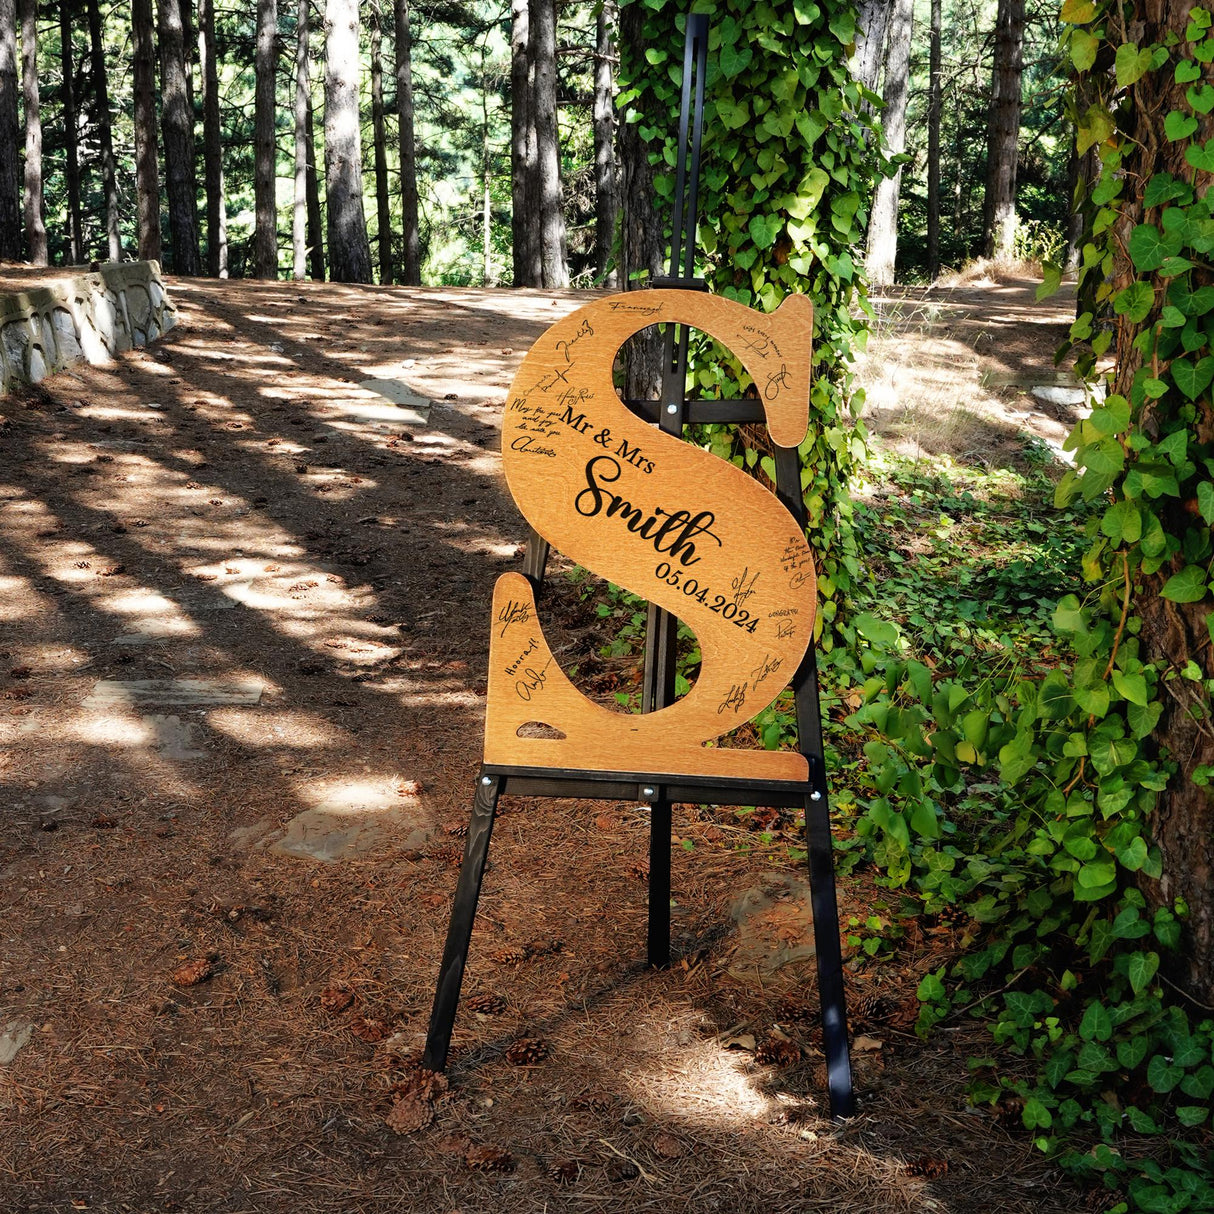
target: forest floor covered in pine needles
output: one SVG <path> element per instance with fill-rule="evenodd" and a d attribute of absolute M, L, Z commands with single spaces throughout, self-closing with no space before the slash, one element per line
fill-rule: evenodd
<path fill-rule="evenodd" d="M 919 924 L 895 954 L 848 970 L 859 1115 L 842 1125 L 827 1118 L 812 962 L 797 953 L 806 931 L 799 875 L 783 847 L 728 810 L 676 806 L 674 967 L 659 973 L 643 967 L 648 821 L 636 805 L 504 800 L 493 844 L 446 1085 L 413 1067 L 424 1033 L 479 760 L 492 581 L 519 565 L 525 529 L 501 481 L 497 431 L 509 378 L 531 341 L 581 297 L 522 292 L 173 281 L 182 323 L 157 344 L 0 400 L 0 1211 L 212 1214 L 573 1211 L 1071 1213 L 1087 1200 L 1039 1156 L 1016 1121 L 966 1106 L 967 1059 L 987 1049 L 981 1029 L 959 1020 L 922 1042 L 913 1034 L 918 978 L 951 955 L 957 924 Z M 1052 356 L 1069 320 L 1066 300 L 1035 305 L 1030 282 L 888 298 L 863 374 L 878 440 L 920 456 L 1010 462 L 1062 441 L 1069 417 L 1025 394 L 1026 383 L 1054 383 Z M 549 605 L 559 654 L 594 660 L 601 639 L 584 584 L 556 575 Z M 423 403 L 412 424 L 386 424 L 367 379 L 401 382 Z M 868 915 L 881 893 L 855 875 L 839 884 L 844 918 Z"/>

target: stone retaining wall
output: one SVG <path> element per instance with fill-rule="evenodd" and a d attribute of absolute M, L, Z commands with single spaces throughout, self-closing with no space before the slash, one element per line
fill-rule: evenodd
<path fill-rule="evenodd" d="M 0 393 L 22 383 L 31 383 L 80 361 L 104 363 L 120 352 L 151 342 L 176 323 L 176 311 L 167 294 L 158 262 L 105 263 L 96 270 L 57 280 L 25 291 L 0 295 Z"/>

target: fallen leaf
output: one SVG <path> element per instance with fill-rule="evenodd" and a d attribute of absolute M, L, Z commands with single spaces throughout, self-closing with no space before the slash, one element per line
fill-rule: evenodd
<path fill-rule="evenodd" d="M 855 1037 L 852 1043 L 852 1048 L 855 1052 L 878 1051 L 882 1049 L 885 1043 L 882 1040 L 872 1037 L 864 1035 L 860 1035 Z"/>

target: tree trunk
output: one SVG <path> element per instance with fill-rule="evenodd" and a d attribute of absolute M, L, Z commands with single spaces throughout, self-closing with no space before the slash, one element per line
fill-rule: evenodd
<path fill-rule="evenodd" d="M 487 31 L 481 43 L 481 59 L 482 155 L 481 173 L 482 183 L 482 282 L 485 287 L 497 286 L 497 277 L 492 258 L 492 238 L 491 153 L 489 106 L 488 35 Z"/>
<path fill-rule="evenodd" d="M 309 0 L 298 0 L 296 28 L 296 68 L 293 113 L 294 141 L 294 185 L 292 215 L 292 273 L 295 280 L 303 280 L 306 275 L 307 243 L 307 206 L 308 116 L 310 83 L 309 62 Z"/>
<path fill-rule="evenodd" d="M 529 18 L 534 68 L 534 116 L 540 191 L 539 212 L 542 275 L 544 288 L 563 288 L 569 285 L 565 226 L 562 205 L 557 97 L 556 31 L 555 0 L 531 0 Z"/>
<path fill-rule="evenodd" d="M 371 5 L 371 85 L 374 171 L 375 179 L 377 223 L 377 247 L 379 262 L 379 276 L 381 284 L 391 284 L 393 279 L 392 234 L 389 195 L 383 79 L 381 17 L 378 0 Z"/>
<path fill-rule="evenodd" d="M 909 86 L 909 62 L 914 0 L 894 0 L 889 25 L 883 96 L 885 106 L 882 117 L 887 151 L 891 156 L 905 151 L 905 120 Z M 875 287 L 888 287 L 894 283 L 897 245 L 897 222 L 902 170 L 900 166 L 895 174 L 879 181 L 875 193 L 868 229 L 866 263 L 870 284 Z"/>
<path fill-rule="evenodd" d="M 412 74 L 410 16 L 408 0 L 394 0 L 395 65 L 401 195 L 402 199 L 401 232 L 403 247 L 402 280 L 406 285 L 421 285 L 420 246 Z"/>
<path fill-rule="evenodd" d="M 605 286 L 614 288 L 619 286 L 618 271 L 612 263 L 617 210 L 617 188 L 614 146 L 613 63 L 614 59 L 613 28 L 617 13 L 613 0 L 605 0 L 597 16 L 596 35 L 595 81 L 593 119 L 595 150 L 595 175 L 596 197 L 595 236 L 596 271 Z"/>
<path fill-rule="evenodd" d="M 199 56 L 203 87 L 204 157 L 207 235 L 207 271 L 212 277 L 226 278 L 228 274 L 228 257 L 222 152 L 217 60 L 214 23 L 214 0 L 199 0 Z"/>
<path fill-rule="evenodd" d="M 624 115 L 618 126 L 619 160 L 622 177 L 621 202 L 620 283 L 627 288 L 649 285 L 644 281 L 637 281 L 633 276 L 647 275 L 649 279 L 664 275 L 665 238 L 662 219 L 656 211 L 652 169 L 648 157 L 648 146 L 641 136 L 638 115 Z M 657 327 L 650 327 L 629 341 L 624 348 L 625 394 L 629 399 L 656 399 L 661 393 L 663 344 Z M 620 11 L 620 44 L 622 55 L 644 53 L 644 14 L 641 5 L 629 4 Z"/>
<path fill-rule="evenodd" d="M 71 265 L 79 265 L 83 260 L 83 228 L 80 199 L 80 180 L 78 150 L 78 116 L 75 91 L 74 40 L 74 19 L 73 6 L 70 0 L 60 0 L 60 44 L 62 75 L 62 91 L 65 149 L 66 156 L 65 179 L 67 194 L 69 237 L 69 257 Z"/>
<path fill-rule="evenodd" d="M 48 244 L 43 212 L 42 136 L 37 68 L 37 19 L 36 0 L 20 0 L 20 17 L 22 32 L 22 77 L 25 118 L 24 217 L 29 260 L 34 266 L 46 266 L 48 262 Z"/>
<path fill-rule="evenodd" d="M 934 282 L 940 271 L 940 135 L 942 100 L 941 79 L 942 0 L 931 0 L 930 19 L 931 23 L 929 65 L 927 230 L 927 259 L 929 280 Z"/>
<path fill-rule="evenodd" d="M 313 280 L 325 281 L 326 271 L 313 116 L 310 92 L 306 104 L 306 146 L 307 160 L 305 186 L 307 217 L 307 237 L 309 252 L 310 275 Z"/>
<path fill-rule="evenodd" d="M 511 49 L 511 103 L 512 239 L 513 280 L 515 286 L 536 287 L 542 285 L 542 266 L 537 218 L 538 202 L 533 93 L 528 0 L 512 0 Z"/>
<path fill-rule="evenodd" d="M 1155 574 L 1142 578 L 1130 611 L 1142 619 L 1137 656 L 1145 663 L 1155 663 L 1160 673 L 1158 692 L 1164 709 L 1151 738 L 1178 766 L 1147 822 L 1163 856 L 1160 882 L 1141 881 L 1151 903 L 1169 908 L 1180 898 L 1189 906 L 1181 949 L 1168 959 L 1175 980 L 1206 1007 L 1214 1005 L 1214 795 L 1193 779 L 1199 768 L 1214 765 L 1214 734 L 1202 682 L 1174 676 L 1196 663 L 1204 680 L 1214 679 L 1214 654 L 1207 622 L 1213 605 L 1208 594 L 1194 603 L 1176 603 L 1160 596 L 1164 581 L 1187 563 L 1181 556 Z M 1197 462 L 1195 479 L 1185 479 L 1186 496 L 1211 479 L 1199 456 L 1214 442 L 1214 397 L 1209 384 L 1189 403 L 1174 387 L 1157 400 L 1132 391 L 1136 374 L 1145 363 L 1140 334 L 1158 332 L 1170 288 L 1200 293 L 1214 288 L 1214 269 L 1200 262 L 1188 271 L 1187 279 L 1136 274 L 1129 253 L 1131 234 L 1140 223 L 1159 224 L 1167 203 L 1145 211 L 1142 187 L 1161 172 L 1191 184 L 1200 200 L 1214 190 L 1214 171 L 1194 167 L 1185 153 L 1214 139 L 1214 113 L 1197 116 L 1197 127 L 1188 138 L 1172 139 L 1163 130 L 1169 112 L 1189 113 L 1185 82 L 1177 83 L 1171 65 L 1147 73 L 1133 86 L 1130 137 L 1126 139 L 1119 174 L 1139 186 L 1124 192 L 1109 245 L 1115 251 L 1110 286 L 1117 293 L 1135 278 L 1149 282 L 1155 297 L 1152 311 L 1137 325 L 1124 316 L 1117 317 L 1115 380 L 1109 391 L 1143 403 L 1135 409 L 1134 430 L 1150 436 L 1187 432 L 1189 457 Z M 1183 57 L 1193 58 L 1185 34 L 1191 4 L 1186 0 L 1162 0 L 1157 4 L 1137 4 L 1126 14 L 1139 46 L 1179 44 Z M 1165 494 L 1149 504 L 1168 536 L 1200 538 L 1198 504 Z M 1131 443 L 1126 474 L 1133 475 L 1138 469 L 1136 449 Z M 1209 341 L 1188 356 L 1196 362 Z"/>
<path fill-rule="evenodd" d="M 184 26 L 179 0 L 159 0 L 158 25 L 161 78 L 161 121 L 164 144 L 166 189 L 173 273 L 192 276 L 200 273 L 193 124 L 193 114 L 190 106 L 185 56 Z"/>
<path fill-rule="evenodd" d="M 254 175 L 255 225 L 253 248 L 254 276 L 263 279 L 277 279 L 278 260 L 276 181 L 276 66 L 277 0 L 257 0 L 257 25 L 255 55 Z"/>
<path fill-rule="evenodd" d="M 0 259 L 15 261 L 21 257 L 21 226 L 20 195 L 16 15 L 15 0 L 0 0 Z"/>
<path fill-rule="evenodd" d="M 853 75 L 869 92 L 877 93 L 888 24 L 894 0 L 862 0 L 857 15 L 857 28 L 852 66 Z M 863 107 L 871 112 L 871 106 L 866 102 Z"/>
<path fill-rule="evenodd" d="M 1025 0 L 999 0 L 998 8 L 988 138 L 986 189 L 984 208 L 984 249 L 987 257 L 1008 258 L 1012 257 L 1017 220 L 1015 207 L 1018 146 L 1021 106 L 1022 52 L 1025 10 Z"/>
<path fill-rule="evenodd" d="M 134 124 L 136 151 L 138 252 L 140 260 L 162 260 L 160 222 L 159 180 L 155 102 L 153 22 L 151 0 L 133 0 L 132 11 L 134 110 Z"/>
<path fill-rule="evenodd" d="M 87 0 L 92 77 L 98 128 L 98 138 L 106 211 L 107 253 L 109 261 L 119 261 L 121 257 L 116 161 L 113 148 L 107 72 L 105 61 L 99 0 Z M 154 133 L 154 114 L 152 120 Z"/>
<path fill-rule="evenodd" d="M 371 259 L 363 203 L 363 183 L 360 142 L 358 0 L 327 0 L 325 20 L 326 44 L 325 67 L 325 153 L 329 259 L 332 281 L 369 283 L 372 279 Z"/>

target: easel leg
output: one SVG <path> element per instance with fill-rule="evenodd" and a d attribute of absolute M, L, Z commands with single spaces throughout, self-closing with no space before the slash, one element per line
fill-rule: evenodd
<path fill-rule="evenodd" d="M 650 837 L 647 959 L 650 967 L 665 968 L 670 965 L 670 915 L 672 815 L 670 801 L 659 799 L 651 803 L 651 832 Z"/>
<path fill-rule="evenodd" d="M 828 805 L 825 793 L 817 789 L 805 798 L 805 817 L 820 1001 L 831 1113 L 836 1117 L 851 1117 L 855 1110 L 848 1042 L 848 1035 L 838 914 Z"/>
<path fill-rule="evenodd" d="M 423 1061 L 425 1067 L 439 1072 L 445 1068 L 480 891 L 501 784 L 499 777 L 486 775 L 482 772 L 477 778 L 471 822 L 455 895 L 429 1026 Z"/>

